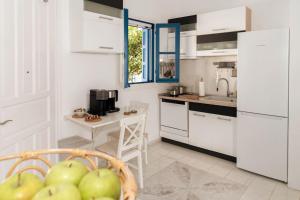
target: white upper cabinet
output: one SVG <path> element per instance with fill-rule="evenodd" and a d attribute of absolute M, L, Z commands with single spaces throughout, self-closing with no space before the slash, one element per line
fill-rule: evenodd
<path fill-rule="evenodd" d="M 72 52 L 85 53 L 107 53 L 118 54 L 124 52 L 123 38 L 124 32 L 123 19 L 115 17 L 92 12 L 84 10 L 83 0 L 72 0 L 72 3 L 70 5 L 70 29 L 71 39 L 70 43 Z"/>
<path fill-rule="evenodd" d="M 197 40 L 196 31 L 184 31 L 186 32 L 181 32 L 180 41 L 180 59 L 196 59 L 197 57 Z M 169 37 L 168 48 L 170 50 L 174 49 L 174 45 L 175 45 L 173 41 L 174 41 L 175 35 L 174 33 L 169 33 Z"/>
<path fill-rule="evenodd" d="M 197 35 L 203 35 L 221 33 L 230 32 L 245 31 L 249 31 L 251 28 L 251 10 L 246 7 L 237 7 L 239 8 L 235 8 L 218 11 L 201 14 L 200 13 L 197 17 Z"/>
<path fill-rule="evenodd" d="M 123 42 L 122 38 L 123 24 L 122 19 L 114 17 L 107 16 L 85 11 L 84 14 L 84 24 L 83 31 L 84 29 L 83 42 L 83 49 L 87 51 L 112 52 L 121 53 L 123 48 Z"/>

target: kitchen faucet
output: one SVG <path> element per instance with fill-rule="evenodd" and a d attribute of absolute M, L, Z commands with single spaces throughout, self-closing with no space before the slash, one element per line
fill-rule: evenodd
<path fill-rule="evenodd" d="M 220 78 L 217 83 L 217 91 L 219 91 L 219 84 L 223 79 L 227 84 L 227 97 L 230 97 L 229 85 L 229 81 L 225 78 Z"/>

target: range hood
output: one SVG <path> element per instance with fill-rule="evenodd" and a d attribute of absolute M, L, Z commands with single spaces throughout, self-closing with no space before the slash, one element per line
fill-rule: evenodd
<path fill-rule="evenodd" d="M 240 32 L 230 32 L 228 33 L 222 33 L 205 35 L 201 35 L 197 36 L 197 56 L 199 57 L 212 56 L 224 56 L 237 55 L 237 43 L 238 33 Z"/>

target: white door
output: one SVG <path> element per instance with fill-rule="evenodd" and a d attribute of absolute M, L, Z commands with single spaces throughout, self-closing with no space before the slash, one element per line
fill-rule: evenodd
<path fill-rule="evenodd" d="M 0 0 L 0 123 L 0 156 L 18 152 L 42 149 L 52 148 L 56 146 L 54 127 L 54 92 L 53 88 L 54 58 L 53 48 L 54 40 L 54 10 L 55 0 Z M 2 179 L 7 168 L 12 163 L 1 163 L 0 180 Z M 7 120 L 11 120 L 6 123 Z"/>
<path fill-rule="evenodd" d="M 288 117 L 288 82 L 289 60 L 289 30 L 272 30 L 270 31 L 263 31 L 240 33 L 238 39 L 238 79 L 238 110 L 241 111 L 285 117 Z"/>
<path fill-rule="evenodd" d="M 271 116 L 254 114 L 239 112 L 237 120 L 237 167 L 272 178 L 284 181 L 287 181 L 287 163 L 288 147 L 287 143 L 288 135 L 288 118 L 275 117 Z"/>

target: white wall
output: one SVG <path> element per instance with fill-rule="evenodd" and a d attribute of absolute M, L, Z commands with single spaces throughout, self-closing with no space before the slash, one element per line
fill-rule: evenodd
<path fill-rule="evenodd" d="M 300 25 L 299 21 L 300 17 L 300 0 L 291 0 L 290 9 L 291 13 L 290 14 L 291 41 L 290 62 L 290 120 L 289 145 L 289 186 L 300 190 L 300 122 L 300 81 L 299 77 L 300 71 L 300 58 L 299 54 L 300 50 Z"/>
<path fill-rule="evenodd" d="M 199 81 L 203 78 L 205 83 L 205 87 L 206 95 L 216 95 L 227 96 L 227 85 L 223 81 L 219 83 L 219 91 L 217 91 L 217 72 L 218 74 L 218 78 L 226 78 L 229 82 L 230 92 L 236 92 L 237 88 L 236 81 L 237 81 L 236 77 L 232 77 L 232 69 L 218 69 L 214 62 L 236 62 L 237 58 L 236 56 L 226 56 L 222 57 L 212 57 L 200 58 L 196 60 L 181 60 L 181 64 L 180 83 L 187 87 L 187 92 L 199 93 Z"/>
<path fill-rule="evenodd" d="M 125 105 L 131 100 L 140 100 L 150 103 L 150 112 L 147 125 L 147 130 L 150 135 L 150 141 L 159 138 L 158 115 L 158 101 L 157 94 L 165 90 L 168 85 L 164 84 L 146 84 L 137 86 L 124 90 L 119 83 L 119 57 L 115 55 L 100 55 L 76 54 L 70 53 L 69 46 L 68 7 L 68 0 L 59 0 L 58 2 L 57 52 L 57 64 L 59 68 L 58 74 L 61 76 L 60 87 L 61 98 L 57 100 L 60 105 L 60 111 L 59 115 L 60 121 L 59 137 L 62 138 L 77 134 L 88 134 L 78 127 L 66 122 L 63 118 L 64 115 L 71 114 L 72 110 L 79 107 L 85 107 L 88 103 L 88 91 L 92 88 L 120 89 L 120 99 L 119 106 Z M 270 28 L 283 26 L 286 22 L 288 17 L 287 12 L 286 0 L 249 0 L 245 1 L 239 0 L 228 0 L 224 1 L 216 0 L 191 0 L 187 1 L 177 0 L 124 0 L 125 7 L 129 9 L 131 17 L 153 22 L 166 22 L 168 18 L 177 17 L 198 13 L 243 5 L 247 5 L 253 9 L 253 14 L 254 28 Z"/>
<path fill-rule="evenodd" d="M 129 89 L 123 89 L 120 83 L 120 55 L 83 54 L 71 53 L 69 47 L 69 29 L 68 6 L 69 0 L 60 0 L 58 3 L 58 10 L 57 14 L 58 18 L 57 35 L 57 65 L 59 66 L 60 84 L 60 99 L 58 99 L 60 106 L 60 111 L 59 116 L 60 120 L 59 139 L 75 135 L 90 137 L 89 131 L 64 120 L 63 116 L 71 114 L 75 108 L 85 107 L 88 108 L 89 96 L 89 89 L 116 89 L 120 90 L 120 101 L 117 105 L 121 107 L 128 104 L 130 100 L 141 101 L 150 104 L 150 109 L 147 126 L 147 131 L 150 135 L 150 141 L 159 138 L 158 115 L 158 94 L 165 91 L 169 84 L 148 84 L 133 86 Z M 99 130 L 103 132 L 106 130 Z M 150 20 L 148 17 L 146 20 Z"/>

